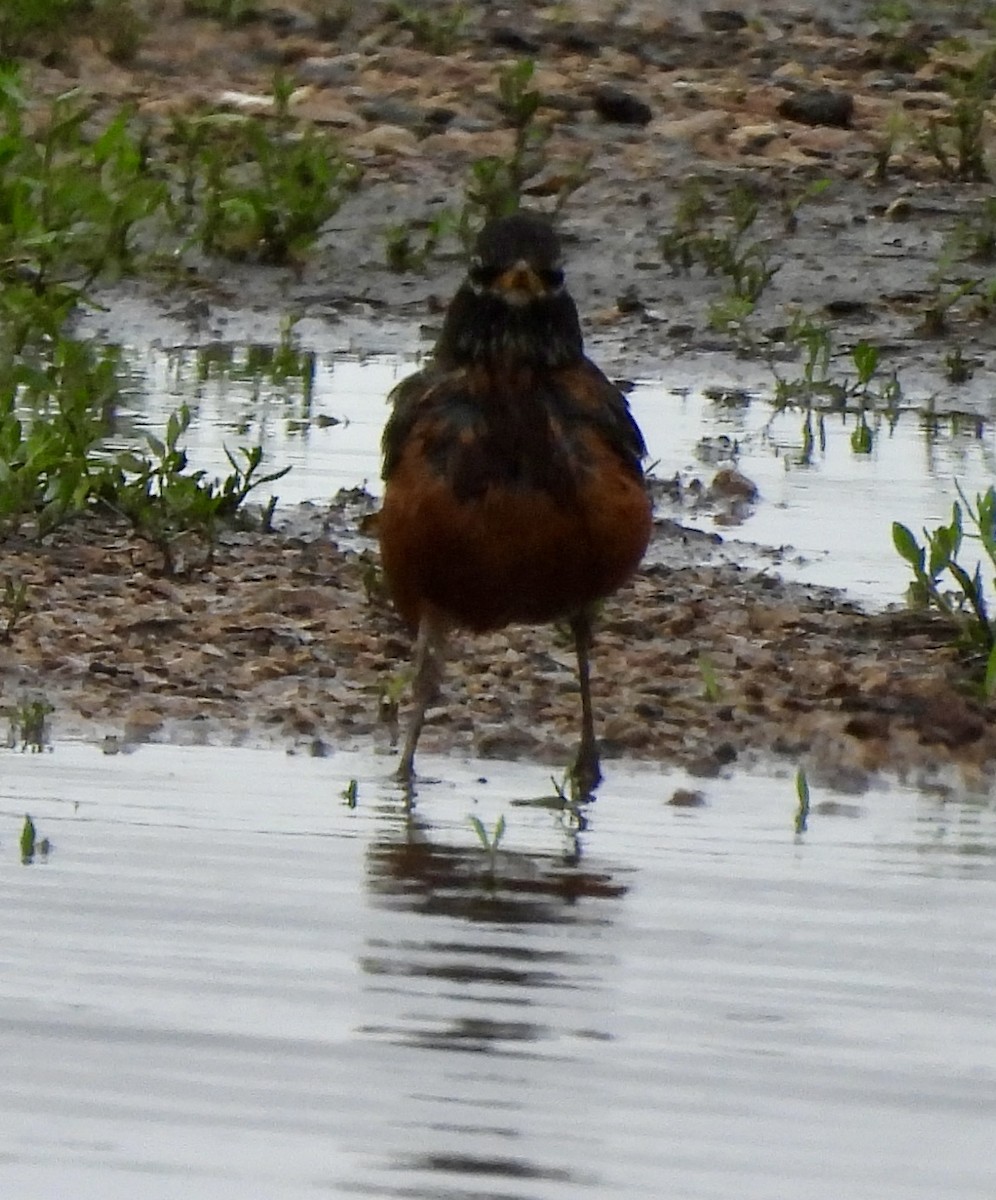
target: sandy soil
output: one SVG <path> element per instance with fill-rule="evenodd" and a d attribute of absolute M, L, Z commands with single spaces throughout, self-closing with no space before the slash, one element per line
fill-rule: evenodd
<path fill-rule="evenodd" d="M 333 34 L 304 5 L 263 6 L 260 19 L 233 30 L 183 16 L 179 2 L 150 5 L 150 29 L 133 64 L 114 66 L 93 41 L 79 40 L 59 64 L 32 69 L 49 92 L 78 83 L 110 110 L 125 101 L 162 131 L 173 114 L 233 105 L 233 93 L 263 97 L 278 64 L 296 80 L 296 110 L 334 130 L 365 169 L 364 185 L 335 216 L 303 273 L 202 262 L 190 274 L 199 303 L 151 281 L 130 281 L 108 294 L 111 316 L 88 318 L 88 328 L 113 330 L 129 296 L 143 295 L 187 338 L 251 330 L 257 315 L 294 308 L 386 350 L 424 324 L 430 332 L 461 271 L 455 246 L 420 274 L 396 275 L 384 265 L 383 230 L 394 222 L 425 220 L 460 197 L 470 163 L 483 154 L 508 151 L 510 135 L 495 101 L 496 70 L 519 54 L 532 54 L 553 130 L 534 202 L 540 208 L 566 165 L 590 154 L 588 178 L 563 213 L 573 286 L 595 356 L 618 375 L 652 374 L 678 354 L 706 372 L 741 348 L 737 338 L 710 330 L 706 314 L 725 284 L 698 271 L 676 277 L 662 260 L 658 238 L 672 226 L 684 179 L 695 174 L 720 212 L 733 183 L 747 179 L 764 198 L 756 232 L 779 267 L 751 323 L 773 341 L 798 309 L 827 321 L 841 354 L 862 337 L 874 341 L 906 383 L 907 397 L 954 409 L 989 412 L 985 365 L 996 351 L 996 328 L 961 302 L 935 338 L 923 337 L 923 313 L 952 281 L 985 266 L 941 261 L 956 224 L 978 213 L 993 187 L 945 179 L 922 133 L 951 112 L 943 78 L 966 61 L 954 34 L 983 37 L 983 14 L 922 5 L 900 40 L 918 52 L 904 60 L 894 29 L 853 3 L 828 19 L 820 6 L 759 4 L 718 13 L 709 5 L 630 4 L 611 22 L 596 19 L 600 5 L 470 7 L 466 36 L 446 58 L 426 53 L 375 4 Z M 154 736 L 238 740 L 274 736 L 318 749 L 344 739 L 391 740 L 397 686 L 410 646 L 358 550 L 337 549 L 328 531 L 359 519 L 364 504 L 346 497 L 328 512 L 302 515 L 293 534 L 231 535 L 209 565 L 165 579 L 154 556 L 117 530 L 97 524 L 64 532 L 42 551 L 28 544 L 5 547 L 5 572 L 25 579 L 35 600 L 0 653 L 4 696 L 11 702 L 41 692 L 56 705 L 55 728 L 110 737 L 109 749 Z M 597 707 L 607 753 L 679 762 L 708 775 L 774 752 L 838 783 L 856 786 L 878 769 L 945 781 L 953 764 L 974 785 L 996 759 L 993 708 L 974 697 L 942 627 L 920 615 L 865 615 L 838 594 L 802 588 L 718 557 L 712 545 L 662 519 L 652 566 L 606 606 L 595 662 Z M 569 646 L 554 630 L 513 630 L 499 636 L 457 641 L 448 693 L 426 731 L 424 746 L 565 763 L 571 750 L 578 701 Z M 844 128 L 794 122 L 779 111 L 784 99 L 828 86 L 853 97 L 853 118 Z M 649 123 L 625 126 L 594 112 L 594 89 L 612 83 L 650 105 Z M 976 369 L 957 389 L 945 380 L 946 359 L 957 347 Z M 790 212 L 814 180 L 829 188 Z"/>

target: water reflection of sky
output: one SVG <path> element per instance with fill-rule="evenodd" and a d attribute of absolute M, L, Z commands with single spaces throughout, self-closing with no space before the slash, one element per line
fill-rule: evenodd
<path fill-rule="evenodd" d="M 659 381 L 642 381 L 629 396 L 660 476 L 709 479 L 715 467 L 704 460 L 698 448 L 703 439 L 727 438 L 736 443 L 738 465 L 760 488 L 760 501 L 742 525 L 723 534 L 788 551 L 784 568 L 804 579 L 844 587 L 857 598 L 885 604 L 900 599 L 908 581 L 907 570 L 892 548 L 891 523 L 899 519 L 916 531 L 949 518 L 957 479 L 971 496 L 996 479 L 996 426 L 905 410 L 894 424 L 871 416 L 872 452 L 856 454 L 850 442 L 857 418 L 837 413 L 812 421 L 813 447 L 805 462 L 804 416 L 798 409 L 776 413 L 762 396 L 740 404 L 714 401 L 693 390 L 674 390 Z M 146 350 L 129 357 L 131 395 L 119 411 L 119 427 L 126 435 L 145 427 L 160 428 L 171 410 L 185 400 L 194 414 L 187 442 L 194 464 L 221 473 L 228 470 L 223 448 L 262 443 L 271 468 L 289 465 L 294 469 L 276 485 L 282 503 L 327 499 L 341 488 L 379 489 L 379 440 L 386 414 L 385 397 L 393 385 L 413 368 L 409 360 L 310 356 L 303 376 L 274 381 L 265 363 L 255 363 L 236 352 Z M 689 524 L 714 529 L 711 513 L 685 510 L 679 518 Z M 679 377 L 671 363 L 669 384 Z"/>
<path fill-rule="evenodd" d="M 15 831 L 26 809 L 55 848 L 46 862 L 23 868 L 5 838 L 1 870 L 6 920 L 0 977 L 0 1171 L 4 1196 L 163 1200 L 307 1200 L 333 1196 L 500 1200 L 702 1197 L 910 1200 L 991 1200 L 995 1082 L 996 811 L 990 801 L 882 786 L 855 798 L 814 786 L 808 833 L 794 836 L 795 789 L 790 775 L 693 781 L 663 766 L 613 764 L 583 832 L 529 801 L 545 784 L 538 766 L 426 757 L 439 781 L 421 786 L 415 812 L 405 812 L 385 755 L 341 752 L 322 759 L 234 748 L 149 746 L 110 759 L 88 745 L 59 745 L 47 756 L 6 753 L 0 827 Z M 489 832 L 504 815 L 506 832 L 491 857 L 470 826 L 474 814 Z M 677 787 L 699 786 L 706 802 L 695 809 L 667 804 Z"/>

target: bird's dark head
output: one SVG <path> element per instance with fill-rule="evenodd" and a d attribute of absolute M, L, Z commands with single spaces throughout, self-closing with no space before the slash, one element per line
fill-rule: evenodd
<path fill-rule="evenodd" d="M 551 225 L 540 217 L 521 213 L 488 223 L 478 236 L 468 275 L 469 285 L 478 296 L 489 295 L 512 307 L 523 307 L 560 294 L 564 291 L 564 278 L 559 241 Z"/>
<path fill-rule="evenodd" d="M 437 353 L 449 361 L 460 363 L 514 362 L 524 365 L 554 367 L 576 361 L 583 353 L 582 338 L 575 306 L 565 287 L 560 244 L 551 224 L 542 216 L 522 212 L 487 223 L 477 238 L 466 280 L 451 303 Z"/>

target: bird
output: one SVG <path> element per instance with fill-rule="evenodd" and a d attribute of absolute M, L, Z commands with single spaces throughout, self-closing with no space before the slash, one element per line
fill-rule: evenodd
<path fill-rule="evenodd" d="M 427 711 L 441 687 L 447 637 L 454 628 L 480 633 L 520 623 L 568 622 L 574 638 L 581 703 L 580 744 L 569 773 L 577 795 L 589 799 L 602 778 L 591 696 L 590 659 L 596 606 L 635 574 L 652 534 L 652 507 L 642 468 L 647 446 L 623 394 L 586 355 L 577 307 L 567 289 L 560 240 L 551 222 L 539 212 L 521 211 L 487 221 L 476 238 L 467 273 L 446 310 L 441 332 L 425 367 L 402 380 L 388 396 L 390 410 L 382 438 L 384 492 L 378 522 L 382 574 L 397 613 L 416 632 L 411 713 L 396 777 L 411 788 L 415 779 L 415 754 Z"/>

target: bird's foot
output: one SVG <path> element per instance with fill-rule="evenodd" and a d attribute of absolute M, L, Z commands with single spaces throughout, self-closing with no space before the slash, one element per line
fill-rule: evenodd
<path fill-rule="evenodd" d="M 596 790 L 602 780 L 599 754 L 596 746 L 582 744 L 571 768 L 570 775 L 572 786 L 572 800 L 576 803 L 585 803 L 594 799 Z"/>
<path fill-rule="evenodd" d="M 393 775 L 393 779 L 402 787 L 406 805 L 410 807 L 414 801 L 416 792 L 415 787 L 416 779 L 413 759 L 406 755 L 401 760 Z"/>

